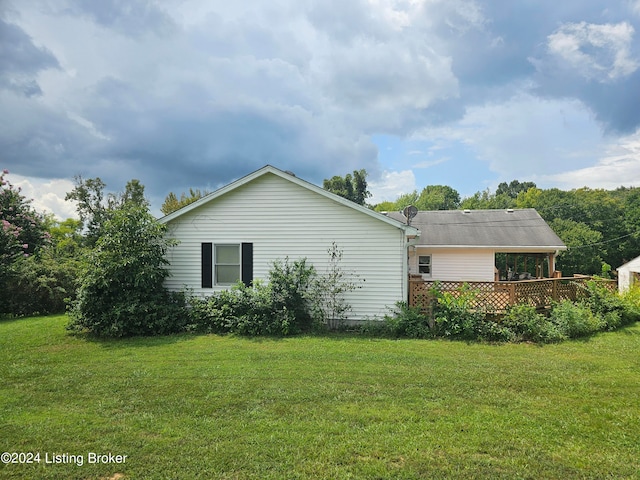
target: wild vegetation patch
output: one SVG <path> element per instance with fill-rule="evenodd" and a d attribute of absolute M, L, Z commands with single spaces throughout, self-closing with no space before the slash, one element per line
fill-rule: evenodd
<path fill-rule="evenodd" d="M 465 286 L 455 292 L 442 292 L 437 289 L 432 290 L 434 300 L 431 309 L 427 312 L 418 307 L 412 307 L 403 302 L 398 303 L 394 311 L 384 317 L 384 324 L 376 326 L 372 321 L 361 328 L 362 333 L 412 338 L 445 338 L 486 341 L 552 343 L 568 339 L 588 336 L 600 331 L 613 330 L 640 320 L 640 288 L 635 288 L 621 295 L 606 288 L 595 281 L 587 282 L 587 292 L 580 302 L 564 301 L 554 304 L 550 312 L 542 313 L 532 306 L 523 304 L 510 307 L 504 315 L 497 316 L 486 312 L 479 308 L 474 300 L 478 292 Z"/>

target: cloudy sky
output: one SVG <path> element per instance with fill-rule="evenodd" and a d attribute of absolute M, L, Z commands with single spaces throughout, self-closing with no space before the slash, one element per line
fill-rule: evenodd
<path fill-rule="evenodd" d="M 201 0 L 0 0 L 0 168 L 10 170 L 9 180 L 22 186 L 39 210 L 47 208 L 63 218 L 73 214 L 73 206 L 63 201 L 75 175 L 102 178 L 112 190 L 121 190 L 129 178 L 141 179 L 156 214 L 166 194 L 196 188 L 212 190 L 269 163 L 319 185 L 326 178 L 365 167 L 375 203 L 434 183 L 452 186 L 464 197 L 509 180 L 533 181 L 543 188 L 640 186 L 640 0 L 278 0 L 230 1 Z"/>

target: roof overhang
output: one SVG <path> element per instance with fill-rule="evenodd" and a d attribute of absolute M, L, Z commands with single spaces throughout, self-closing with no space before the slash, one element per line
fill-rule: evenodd
<path fill-rule="evenodd" d="M 278 169 L 270 165 L 266 166 L 247 175 L 225 186 L 174 212 L 159 219 L 159 223 L 167 223 L 195 209 L 253 181 L 258 178 L 268 174 L 272 174 L 298 185 L 329 199 L 337 203 L 362 213 L 384 223 L 388 224 L 405 232 L 406 238 L 415 238 L 420 235 L 420 231 L 416 228 L 372 210 L 364 206 L 355 203 L 299 178 L 294 175 Z"/>
<path fill-rule="evenodd" d="M 439 245 L 419 244 L 415 244 L 415 247 L 422 248 L 427 248 L 433 250 L 449 250 L 453 249 L 460 250 L 490 250 L 502 253 L 553 253 L 564 250 L 567 250 L 567 247 L 563 245 L 559 246 L 521 246 L 507 245 L 503 246 L 485 245 Z"/>

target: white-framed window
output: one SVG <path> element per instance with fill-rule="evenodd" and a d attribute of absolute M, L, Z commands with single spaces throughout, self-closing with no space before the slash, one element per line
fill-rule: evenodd
<path fill-rule="evenodd" d="M 214 262 L 215 285 L 233 285 L 241 279 L 241 244 L 215 244 Z"/>
<path fill-rule="evenodd" d="M 422 275 L 431 276 L 432 270 L 432 255 L 418 255 L 418 272 Z"/>

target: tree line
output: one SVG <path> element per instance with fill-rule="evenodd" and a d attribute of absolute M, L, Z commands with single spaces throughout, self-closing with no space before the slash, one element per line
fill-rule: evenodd
<path fill-rule="evenodd" d="M 534 208 L 569 248 L 558 257 L 557 267 L 567 276 L 575 273 L 608 275 L 611 270 L 640 255 L 640 188 L 620 187 L 614 190 L 594 189 L 586 187 L 566 191 L 555 188 L 541 189 L 533 182 L 514 181 L 500 183 L 494 193 L 488 189 L 477 192 L 470 197 L 462 198 L 456 190 L 447 185 L 428 185 L 421 190 L 400 195 L 395 201 L 385 201 L 368 207 L 376 211 L 402 211 L 407 205 L 414 205 L 420 210 L 485 209 L 515 209 Z M 337 189 L 332 186 L 341 183 L 334 178 L 324 184 L 326 189 L 347 198 L 343 193 L 344 189 Z M 366 171 L 360 171 L 360 190 L 367 192 Z M 353 176 L 347 176 L 342 181 L 347 182 Z M 358 199 L 369 197 L 361 194 Z"/>

